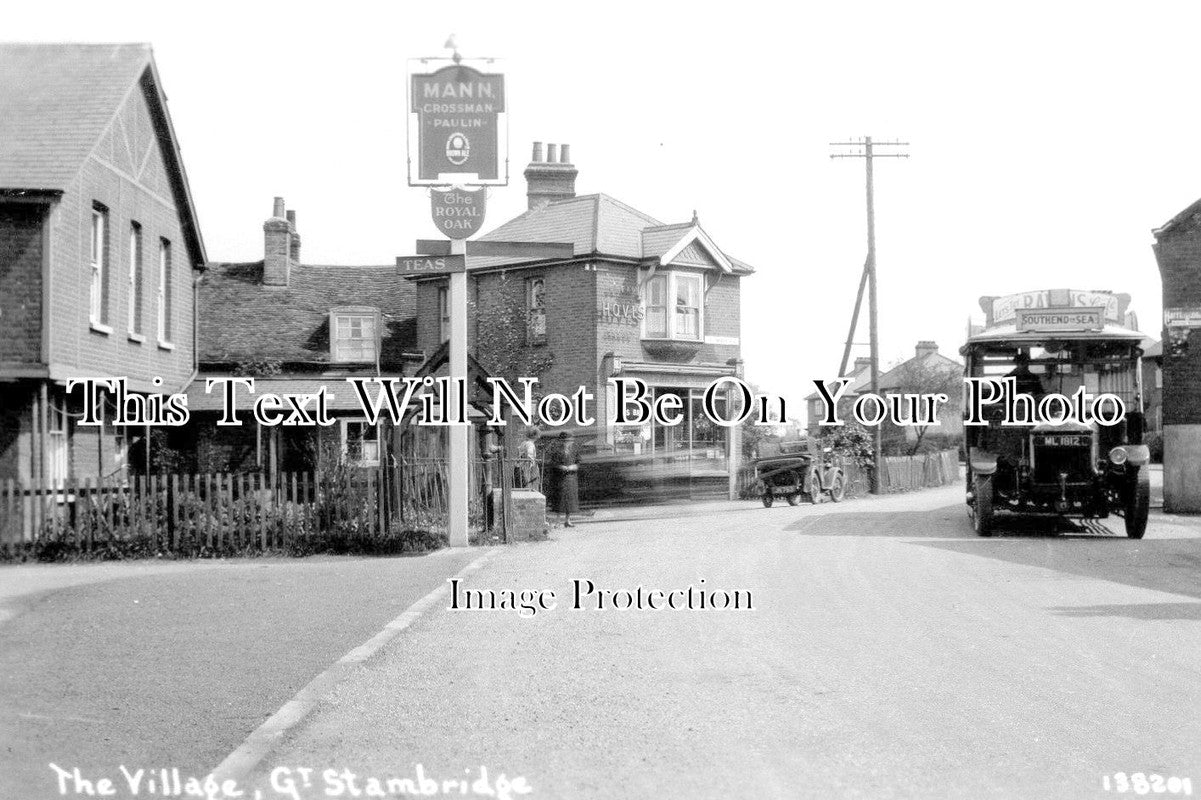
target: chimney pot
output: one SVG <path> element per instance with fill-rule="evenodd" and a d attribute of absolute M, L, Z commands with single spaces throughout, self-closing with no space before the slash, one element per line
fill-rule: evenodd
<path fill-rule="evenodd" d="M 534 210 L 555 201 L 575 198 L 575 180 L 579 171 L 567 161 L 570 154 L 568 145 L 563 145 L 562 153 L 564 158 L 560 160 L 559 144 L 547 144 L 547 157 L 545 161 L 540 160 L 542 142 L 534 142 L 534 161 L 527 166 L 524 173 L 527 183 L 528 209 Z"/>
<path fill-rule="evenodd" d="M 275 197 L 273 216 L 263 223 L 264 241 L 263 284 L 274 286 L 287 286 L 289 282 L 292 244 L 292 227 L 290 221 L 286 219 L 283 198 Z M 287 213 L 290 219 L 294 219 L 294 215 Z"/>
<path fill-rule="evenodd" d="M 301 239 L 298 233 L 296 219 L 296 211 L 290 209 L 286 211 L 286 218 L 290 234 L 290 257 L 293 262 L 300 263 Z"/>
<path fill-rule="evenodd" d="M 560 163 L 566 164 L 570 164 L 570 144 L 562 144 L 560 150 Z"/>

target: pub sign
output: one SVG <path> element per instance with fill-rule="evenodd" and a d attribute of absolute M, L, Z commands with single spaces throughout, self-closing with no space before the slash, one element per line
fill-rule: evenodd
<path fill-rule="evenodd" d="M 430 72 L 411 72 L 410 77 L 410 155 L 409 176 L 411 185 L 453 184 L 458 185 L 505 185 L 507 181 L 507 158 L 504 175 L 501 169 L 501 155 L 506 144 L 504 75 L 496 73 L 486 73 L 464 63 L 455 62 Z M 416 138 L 416 152 L 411 146 Z"/>

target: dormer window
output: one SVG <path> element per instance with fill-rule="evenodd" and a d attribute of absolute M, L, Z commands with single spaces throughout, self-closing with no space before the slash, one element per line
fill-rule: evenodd
<path fill-rule="evenodd" d="M 703 337 L 703 275 L 687 272 L 658 272 L 647 281 L 644 287 L 644 338 L 692 341 L 701 341 Z"/>
<path fill-rule="evenodd" d="M 379 347 L 378 310 L 373 308 L 355 307 L 331 309 L 330 325 L 331 361 L 339 363 L 375 362 L 378 357 Z"/>

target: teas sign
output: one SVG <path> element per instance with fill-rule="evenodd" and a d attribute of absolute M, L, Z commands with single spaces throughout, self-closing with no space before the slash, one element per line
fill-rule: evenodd
<path fill-rule="evenodd" d="M 445 183 L 504 183 L 500 173 L 500 145 L 502 133 L 499 117 L 505 111 L 504 78 L 499 74 L 487 74 L 467 65 L 456 63 L 430 73 L 411 74 L 410 95 L 410 113 L 417 116 L 416 132 L 418 148 L 416 181 L 410 171 L 410 182 L 420 184 Z"/>
<path fill-rule="evenodd" d="M 459 187 L 454 187 L 449 189 L 431 188 L 431 214 L 433 222 L 440 232 L 451 239 L 466 239 L 478 232 L 483 224 L 486 211 L 487 190 L 482 188 L 472 191 Z"/>

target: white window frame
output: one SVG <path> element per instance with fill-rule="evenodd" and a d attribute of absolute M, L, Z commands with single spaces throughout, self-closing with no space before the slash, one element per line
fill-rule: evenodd
<path fill-rule="evenodd" d="M 371 425 L 367 420 L 343 418 L 340 425 L 341 437 L 341 451 L 346 462 L 352 466 L 365 467 L 376 467 L 380 465 L 382 433 L 379 425 Z M 351 425 L 362 429 L 364 433 L 368 431 L 374 431 L 374 440 L 369 440 L 365 438 L 360 439 L 361 442 L 374 442 L 375 449 L 374 458 L 363 458 L 361 451 L 359 457 L 352 457 L 349 447 L 350 443 L 349 432 Z"/>
<path fill-rule="evenodd" d="M 703 342 L 705 330 L 704 321 L 704 277 L 703 273 L 676 271 L 658 271 L 643 284 L 643 305 L 642 338 L 651 340 Z M 695 283 L 697 304 L 696 308 L 697 330 L 695 334 L 685 334 L 680 330 L 677 300 L 680 285 L 686 282 Z M 650 327 L 651 321 L 656 311 L 664 316 L 664 332 L 651 332 Z M 662 305 L 651 305 L 651 294 L 656 283 L 663 287 Z"/>
<path fill-rule="evenodd" d="M 704 280 L 703 275 L 695 273 L 681 273 L 672 273 L 672 290 L 669 302 L 671 309 L 671 330 L 673 339 L 691 341 L 703 341 L 704 335 Z M 679 328 L 678 324 L 680 319 L 678 299 L 681 283 L 694 283 L 696 287 L 696 334 L 684 334 Z M 684 308 L 692 308 L 690 305 Z"/>
<path fill-rule="evenodd" d="M 329 322 L 330 336 L 330 357 L 332 363 L 359 363 L 378 362 L 380 347 L 380 330 L 378 309 L 367 307 L 339 307 L 331 309 Z M 370 325 L 370 335 L 356 337 L 342 336 L 343 326 L 352 327 L 355 320 L 360 321 L 361 328 Z M 349 357 L 339 345 L 344 342 L 356 342 L 353 355 Z M 366 357 L 362 352 L 363 342 L 370 342 L 370 352 Z"/>
<path fill-rule="evenodd" d="M 159 265 L 157 327 L 157 341 L 160 346 L 171 344 L 172 300 L 170 282 L 172 262 L 172 248 L 170 240 L 159 238 Z"/>
<path fill-rule="evenodd" d="M 92 210 L 90 267 L 91 265 L 90 303 L 89 320 L 92 326 L 103 328 L 106 324 L 106 309 L 104 301 L 104 284 L 106 277 L 107 258 L 108 210 L 96 204 Z"/>
<path fill-rule="evenodd" d="M 129 237 L 129 283 L 127 317 L 127 331 L 131 339 L 135 341 L 145 341 L 141 331 L 142 281 L 142 251 L 143 247 L 142 238 L 142 227 L 135 221 L 131 221 Z"/>

